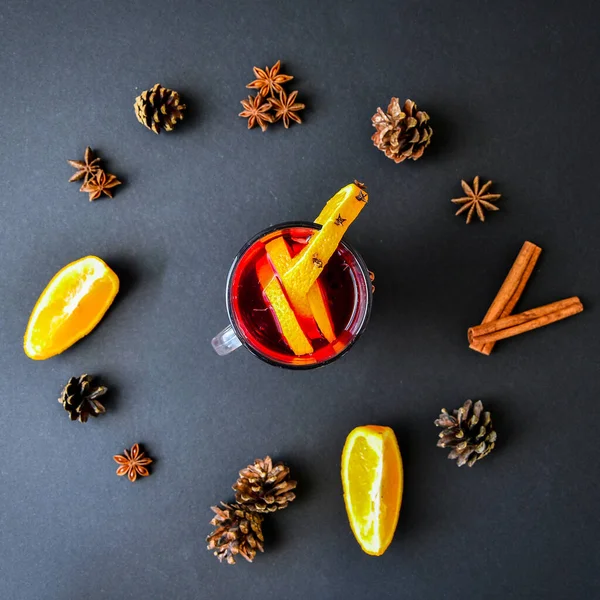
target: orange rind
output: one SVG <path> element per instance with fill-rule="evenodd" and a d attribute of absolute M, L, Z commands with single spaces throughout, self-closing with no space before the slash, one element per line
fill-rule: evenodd
<path fill-rule="evenodd" d="M 288 301 L 281 284 L 272 266 L 266 257 L 262 257 L 257 264 L 257 273 L 258 279 L 264 294 L 268 301 L 274 313 L 275 318 L 279 328 L 286 342 L 292 351 L 298 356 L 312 353 L 313 349 L 312 345 L 300 325 L 293 310 Z"/>
<path fill-rule="evenodd" d="M 339 190 L 327 203 L 315 221 L 322 228 L 314 233 L 305 247 L 293 258 L 285 240 L 280 236 L 265 244 L 266 257 L 257 264 L 257 273 L 262 290 L 273 309 L 275 319 L 291 350 L 297 355 L 312 354 L 312 345 L 309 339 L 322 336 L 330 343 L 334 343 L 336 339 L 334 327 L 324 288 L 318 279 L 323 269 L 337 249 L 345 232 L 368 202 L 368 195 L 365 188 L 353 183 Z"/>
<path fill-rule="evenodd" d="M 307 294 L 307 299 L 313 316 L 321 333 L 326 340 L 331 343 L 336 339 L 331 313 L 329 308 L 326 294 L 323 286 L 318 279 L 311 287 Z"/>
<path fill-rule="evenodd" d="M 302 305 L 308 292 L 337 248 L 348 228 L 356 218 L 368 201 L 368 193 L 353 183 L 339 190 L 335 196 L 330 199 L 315 222 L 322 225 L 321 229 L 314 234 L 307 245 L 293 260 L 293 266 L 281 275 L 282 284 L 292 305 Z"/>
<path fill-rule="evenodd" d="M 309 290 L 308 294 L 304 298 L 300 306 L 293 306 L 295 312 L 300 316 L 306 318 L 314 318 L 320 332 L 328 342 L 333 342 L 335 339 L 334 327 L 323 288 L 318 279 Z M 280 236 L 267 243 L 265 247 L 267 254 L 274 268 L 279 276 L 287 271 L 293 265 L 293 259 L 286 241 Z"/>

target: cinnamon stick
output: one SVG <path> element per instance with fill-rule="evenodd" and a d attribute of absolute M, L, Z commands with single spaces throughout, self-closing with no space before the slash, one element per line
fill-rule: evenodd
<path fill-rule="evenodd" d="M 527 240 L 523 245 L 511 269 L 482 321 L 482 325 L 508 316 L 512 311 L 520 298 L 536 264 L 542 249 Z M 494 342 L 483 342 L 476 338 L 474 342 L 470 342 L 470 348 L 489 356 L 494 346 Z"/>
<path fill-rule="evenodd" d="M 468 330 L 468 337 L 471 345 L 476 344 L 481 345 L 492 344 L 497 341 L 518 335 L 550 324 L 577 314 L 583 311 L 583 305 L 578 297 L 572 297 L 563 300 L 529 310 L 519 314 L 507 316 L 496 320 L 473 327 Z"/>

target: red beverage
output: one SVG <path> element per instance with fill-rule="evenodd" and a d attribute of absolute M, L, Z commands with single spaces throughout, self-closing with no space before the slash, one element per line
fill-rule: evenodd
<path fill-rule="evenodd" d="M 265 247 L 267 243 L 279 237 L 284 238 L 292 258 L 303 250 L 317 226 L 313 224 L 295 223 L 277 226 L 251 241 L 242 251 L 233 265 L 229 275 L 227 304 L 231 322 L 238 337 L 253 353 L 270 363 L 297 368 L 308 368 L 322 365 L 344 353 L 352 344 L 365 327 L 369 315 L 371 300 L 371 285 L 367 268 L 359 255 L 346 244 L 342 242 L 324 267 L 318 279 L 327 308 L 335 337 L 332 341 L 328 341 L 314 324 L 310 326 L 300 317 L 298 321 L 313 347 L 313 353 L 298 356 L 291 350 L 282 332 L 276 315 L 263 291 L 257 272 L 260 261 L 270 260 Z"/>

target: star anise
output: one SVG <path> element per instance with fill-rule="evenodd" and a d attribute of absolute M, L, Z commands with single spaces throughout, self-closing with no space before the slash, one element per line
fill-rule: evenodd
<path fill-rule="evenodd" d="M 81 186 L 80 191 L 89 193 L 89 200 L 92 201 L 97 200 L 103 193 L 107 196 L 111 198 L 113 197 L 111 189 L 122 183 L 113 174 L 107 173 L 102 170 L 99 170 Z"/>
<path fill-rule="evenodd" d="M 296 112 L 305 109 L 305 104 L 295 102 L 298 92 L 294 90 L 288 97 L 282 89 L 279 95 L 279 99 L 273 98 L 270 99 L 271 106 L 275 111 L 274 122 L 276 122 L 282 118 L 285 128 L 289 128 L 290 120 L 292 120 L 300 124 L 302 121 Z"/>
<path fill-rule="evenodd" d="M 240 116 L 248 119 L 248 130 L 258 124 L 263 132 L 267 129 L 268 123 L 273 123 L 273 118 L 268 112 L 271 108 L 270 100 L 265 102 L 263 97 L 259 93 L 256 97 L 248 96 L 248 100 L 242 100 L 241 103 L 245 110 L 238 114 Z"/>
<path fill-rule="evenodd" d="M 270 68 L 265 66 L 265 70 L 258 67 L 253 67 L 253 69 L 256 79 L 247 85 L 246 87 L 252 89 L 258 89 L 260 96 L 267 96 L 270 91 L 273 95 L 276 93 L 281 93 L 283 90 L 281 84 L 289 81 L 293 79 L 293 76 L 278 74 L 281 66 L 281 62 L 279 59 L 276 64 Z"/>
<path fill-rule="evenodd" d="M 138 475 L 145 477 L 151 474 L 145 466 L 150 464 L 153 462 L 151 458 L 145 456 L 143 452 L 140 452 L 139 444 L 135 443 L 130 450 L 124 449 L 124 455 L 114 455 L 113 459 L 120 465 L 115 473 L 119 476 L 127 475 L 129 481 L 134 482 Z"/>
<path fill-rule="evenodd" d="M 487 192 L 492 184 L 491 180 L 479 188 L 479 176 L 475 176 L 472 187 L 467 184 L 463 179 L 461 185 L 466 195 L 465 197 L 457 198 L 450 200 L 454 203 L 464 205 L 454 215 L 458 215 L 468 210 L 466 221 L 468 225 L 471 221 L 474 213 L 476 212 L 481 222 L 485 221 L 484 209 L 491 211 L 497 211 L 500 209 L 492 203 L 500 198 L 502 194 L 489 194 Z"/>
<path fill-rule="evenodd" d="M 85 184 L 88 180 L 88 179 L 95 175 L 100 168 L 98 163 L 102 160 L 98 157 L 94 158 L 93 150 L 88 146 L 85 151 L 84 157 L 84 161 L 72 160 L 67 161 L 71 166 L 78 170 L 70 177 L 69 182 L 73 182 L 83 179 Z"/>
<path fill-rule="evenodd" d="M 342 226 L 343 224 L 347 219 L 342 217 L 340 213 L 336 219 L 335 218 L 334 224 L 337 225 Z"/>

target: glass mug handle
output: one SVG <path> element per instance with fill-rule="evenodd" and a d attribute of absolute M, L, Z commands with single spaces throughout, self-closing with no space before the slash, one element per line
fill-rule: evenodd
<path fill-rule="evenodd" d="M 231 325 L 229 325 L 212 339 L 211 344 L 216 353 L 221 356 L 224 356 L 232 352 L 241 346 L 241 342 L 235 333 Z"/>

